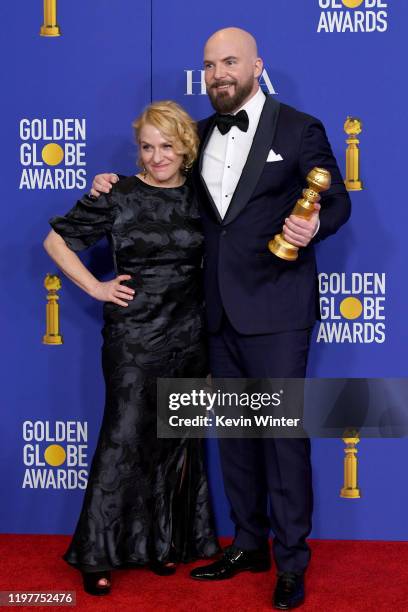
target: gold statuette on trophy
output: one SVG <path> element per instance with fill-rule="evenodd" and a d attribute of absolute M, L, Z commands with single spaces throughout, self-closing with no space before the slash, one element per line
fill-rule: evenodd
<path fill-rule="evenodd" d="M 331 177 L 330 172 L 322 168 L 314 167 L 309 173 L 306 178 L 308 184 L 307 188 L 303 189 L 302 198 L 298 200 L 291 214 L 301 217 L 308 220 L 315 211 L 314 204 L 320 201 L 320 192 L 329 189 L 331 184 Z M 284 237 L 283 233 L 275 235 L 273 239 L 268 242 L 268 247 L 271 252 L 282 259 L 289 261 L 297 260 L 299 248 L 288 242 Z"/>
<path fill-rule="evenodd" d="M 46 312 L 46 332 L 43 338 L 43 343 L 49 345 L 59 345 L 63 343 L 63 339 L 59 332 L 59 308 L 58 301 L 59 297 L 57 292 L 61 287 L 61 279 L 56 275 L 47 274 L 44 283 L 44 287 L 48 290 Z"/>
<path fill-rule="evenodd" d="M 50 37 L 56 37 L 61 35 L 60 27 L 57 23 L 57 0 L 44 0 L 44 22 L 41 27 L 40 34 L 41 36 Z"/>
<path fill-rule="evenodd" d="M 359 119 L 348 116 L 344 125 L 344 130 L 348 136 L 346 142 L 348 145 L 346 152 L 346 174 L 345 185 L 348 191 L 357 191 L 363 189 L 363 184 L 359 177 L 360 169 L 359 149 L 358 147 L 360 140 L 356 137 L 362 132 L 362 123 Z"/>

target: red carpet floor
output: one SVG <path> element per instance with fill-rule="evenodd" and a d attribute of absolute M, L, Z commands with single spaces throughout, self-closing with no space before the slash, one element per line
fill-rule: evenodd
<path fill-rule="evenodd" d="M 155 612 L 243 612 L 271 610 L 270 600 L 275 580 L 274 572 L 258 574 L 243 573 L 230 580 L 211 584 L 194 581 L 187 574 L 193 565 L 180 567 L 175 576 L 159 577 L 144 569 L 120 570 L 113 574 L 113 590 L 109 596 L 93 597 L 83 592 L 79 572 L 69 566 L 60 558 L 70 540 L 67 536 L 18 535 L 1 535 L 0 540 L 1 567 L 0 578 L 0 590 L 61 591 L 77 591 L 77 604 L 75 610 Z M 313 556 L 307 576 L 307 601 L 300 610 L 324 612 L 341 611 L 376 612 L 385 610 L 408 612 L 408 542 L 315 541 L 311 541 Z M 41 610 L 57 609 L 53 607 L 26 607 L 22 609 Z"/>

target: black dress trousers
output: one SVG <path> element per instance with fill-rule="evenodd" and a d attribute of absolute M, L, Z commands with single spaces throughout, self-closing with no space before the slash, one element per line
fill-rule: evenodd
<path fill-rule="evenodd" d="M 305 540 L 311 530 L 311 519 L 313 500 L 310 454 L 310 440 L 306 438 L 284 438 L 240 439 L 219 439 L 221 463 L 226 493 L 231 506 L 231 517 L 235 525 L 235 545 L 245 550 L 259 548 L 265 545 L 271 529 L 274 535 L 273 552 L 278 571 L 301 573 L 306 569 L 310 558 L 310 550 Z M 233 328 L 224 313 L 221 328 L 209 337 L 211 371 L 214 378 L 301 378 L 305 377 L 312 328 L 265 335 L 242 335 Z"/>

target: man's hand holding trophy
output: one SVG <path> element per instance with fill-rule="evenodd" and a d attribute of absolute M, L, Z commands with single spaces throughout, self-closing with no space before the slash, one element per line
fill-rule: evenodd
<path fill-rule="evenodd" d="M 268 247 L 271 252 L 282 259 L 289 261 L 295 261 L 298 257 L 299 246 L 306 246 L 310 241 L 312 237 L 310 233 L 310 223 L 305 223 L 318 216 L 318 212 L 320 208 L 319 202 L 321 198 L 319 193 L 329 189 L 331 184 L 331 177 L 330 172 L 322 168 L 314 167 L 309 173 L 306 178 L 308 184 L 307 188 L 303 189 L 302 196 L 297 202 L 291 214 L 290 218 L 286 219 L 284 228 L 282 233 L 275 235 L 273 239 L 269 241 Z M 294 236 L 301 234 L 300 240 Z M 298 246 L 293 243 L 297 242 Z"/>

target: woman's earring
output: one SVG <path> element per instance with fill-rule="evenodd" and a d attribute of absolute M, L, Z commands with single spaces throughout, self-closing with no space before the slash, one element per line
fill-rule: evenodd
<path fill-rule="evenodd" d="M 143 177 L 146 178 L 147 176 L 147 171 L 145 167 L 146 166 L 142 166 L 143 170 Z"/>

